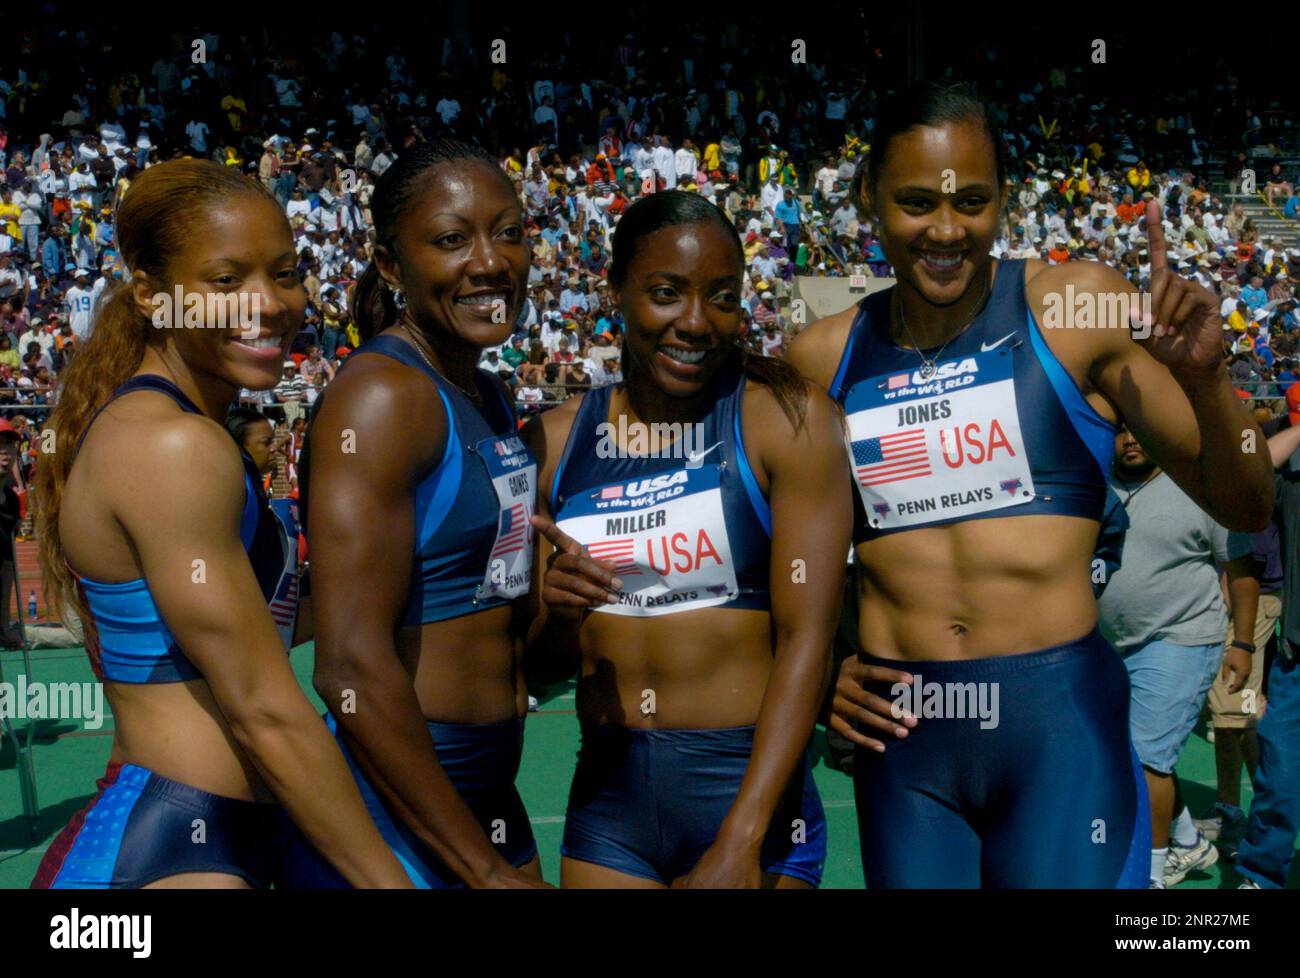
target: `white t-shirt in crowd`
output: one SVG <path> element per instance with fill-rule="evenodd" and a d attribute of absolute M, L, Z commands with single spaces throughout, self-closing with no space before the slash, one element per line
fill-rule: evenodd
<path fill-rule="evenodd" d="M 676 161 L 674 153 L 670 147 L 661 145 L 653 150 L 654 168 L 665 182 L 666 189 L 675 189 L 677 181 Z"/>
<path fill-rule="evenodd" d="M 698 166 L 698 162 L 693 152 L 683 147 L 678 149 L 674 155 L 676 176 L 679 181 L 694 179 Z"/>
<path fill-rule="evenodd" d="M 73 332 L 79 343 L 85 341 L 90 335 L 92 323 L 92 313 L 94 298 L 93 290 L 89 288 L 82 288 L 74 285 L 66 291 L 69 321 Z"/>

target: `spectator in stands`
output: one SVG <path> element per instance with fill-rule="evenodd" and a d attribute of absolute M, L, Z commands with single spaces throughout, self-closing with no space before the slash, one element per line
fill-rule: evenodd
<path fill-rule="evenodd" d="M 308 387 L 318 387 L 326 381 L 333 379 L 335 372 L 331 363 L 322 356 L 320 345 L 312 344 L 307 351 L 307 355 L 303 360 L 299 369 L 302 378 Z"/>
<path fill-rule="evenodd" d="M 1293 184 L 1286 180 L 1282 172 L 1281 163 L 1274 162 L 1271 168 L 1265 184 L 1265 197 L 1271 206 L 1275 204 L 1278 197 L 1285 199 L 1291 198 L 1293 191 Z"/>
<path fill-rule="evenodd" d="M 783 189 L 783 199 L 775 205 L 774 214 L 776 220 L 784 229 L 784 238 L 789 248 L 796 248 L 801 240 L 802 226 L 805 220 L 801 205 L 794 195 L 794 190 L 788 186 Z"/>
<path fill-rule="evenodd" d="M 283 362 L 283 373 L 281 381 L 273 390 L 276 402 L 282 406 L 286 420 L 292 423 L 300 417 L 303 411 L 302 403 L 306 398 L 308 385 L 303 376 L 299 373 L 297 365 L 290 359 Z"/>

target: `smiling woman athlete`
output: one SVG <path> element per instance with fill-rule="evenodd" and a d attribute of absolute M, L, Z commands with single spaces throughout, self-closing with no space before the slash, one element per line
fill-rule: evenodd
<path fill-rule="evenodd" d="M 1213 295 L 1169 272 L 1158 206 L 1148 206 L 1153 329 L 1131 332 L 1120 310 L 1140 299 L 1120 273 L 1096 262 L 994 261 L 988 256 L 1006 199 L 1006 155 L 989 109 L 965 87 L 922 83 L 886 100 L 877 116 L 872 154 L 855 182 L 860 208 L 873 215 L 898 284 L 812 326 L 791 345 L 790 361 L 845 405 L 854 473 L 861 661 L 847 660 L 836 687 L 834 727 L 858 743 L 855 778 L 864 870 L 869 887 L 1146 886 L 1149 833 L 1145 788 L 1128 739 L 1128 676 L 1118 656 L 1098 635 L 1090 577 L 1117 417 L 1123 418 L 1165 470 L 1216 520 L 1232 529 L 1255 530 L 1269 520 L 1272 493 L 1267 453 L 1243 453 L 1244 433 L 1262 437 L 1235 397 L 1221 362 L 1219 309 Z M 891 681 L 905 666 L 917 703 L 934 689 L 974 691 L 951 716 L 898 723 L 890 714 Z M 1091 328 L 1040 328 L 1081 297 L 1098 311 Z M 855 725 L 895 736 L 887 748 Z"/>
<path fill-rule="evenodd" d="M 743 251 L 735 230 L 715 206 L 694 194 L 673 191 L 652 195 L 630 206 L 615 230 L 610 283 L 626 320 L 624 382 L 569 400 L 531 423 L 525 434 L 541 467 L 538 525 L 550 547 L 540 541 L 529 654 L 545 679 L 581 671 L 577 707 L 584 735 L 569 802 L 562 852 L 562 884 L 567 887 L 809 887 L 820 883 L 827 831 L 806 750 L 826 681 L 850 532 L 850 494 L 838 413 L 831 401 L 779 361 L 747 358 L 738 345 Z"/>
<path fill-rule="evenodd" d="M 527 704 L 519 646 L 512 636 L 512 599 L 528 593 L 531 570 L 536 465 L 518 438 L 512 400 L 500 378 L 476 368 L 483 349 L 505 342 L 523 306 L 529 259 L 519 199 L 489 153 L 452 140 L 437 140 L 405 152 L 377 183 L 371 204 L 377 233 L 374 257 L 353 296 L 353 317 L 365 339 L 319 401 L 302 460 L 301 510 L 310 543 L 316 625 L 316 683 L 373 818 L 418 887 L 543 887 L 531 827 L 515 786 Z M 344 882 L 302 844 L 290 855 L 290 886 L 336 887 Z M 393 291 L 406 297 L 399 310 Z"/>
<path fill-rule="evenodd" d="M 36 481 L 42 571 L 51 608 L 75 607 L 85 625 L 87 650 L 97 677 L 103 680 L 115 721 L 112 755 L 98 794 L 50 846 L 33 887 L 242 887 L 267 885 L 277 877 L 285 831 L 278 801 L 342 874 L 361 887 L 410 885 L 368 817 L 342 757 L 298 685 L 267 604 L 297 561 L 263 495 L 257 471 L 220 424 L 240 388 L 268 389 L 302 321 L 307 298 L 297 277 L 291 233 L 282 211 L 260 185 L 211 161 L 174 161 L 152 167 L 135 180 L 119 208 L 118 237 L 131 277 L 110 296 L 87 345 L 71 363 L 51 420 L 61 451 L 42 455 Z M 256 335 L 206 319 L 217 297 L 258 301 Z M 154 297 L 177 292 L 201 299 L 199 329 L 175 312 L 174 328 L 156 328 Z"/>

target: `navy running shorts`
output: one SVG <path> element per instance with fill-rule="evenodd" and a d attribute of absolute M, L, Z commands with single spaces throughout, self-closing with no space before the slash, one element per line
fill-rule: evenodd
<path fill-rule="evenodd" d="M 566 857 L 667 884 L 688 873 L 712 843 L 737 795 L 752 752 L 755 727 L 695 730 L 633 728 L 585 725 L 570 796 L 561 853 Z M 759 857 L 762 871 L 819 885 L 825 860 L 827 832 L 825 816 L 812 775 L 810 756 L 806 754 L 802 769 L 795 775 L 773 817 Z"/>
<path fill-rule="evenodd" d="M 909 707 L 919 721 L 904 740 L 888 742 L 883 753 L 858 747 L 855 753 L 855 791 L 864 875 L 869 888 L 1147 888 L 1149 875 L 1150 819 L 1145 780 L 1131 742 L 1129 727 L 1129 678 L 1121 658 L 1096 631 L 1078 640 L 1035 652 L 960 661 L 899 661 L 860 656 L 865 663 L 906 670 L 915 678 L 906 704 L 890 683 L 868 683 L 871 692 Z"/>
<path fill-rule="evenodd" d="M 49 848 L 32 883 L 32 888 L 139 888 L 171 876 L 186 873 L 222 873 L 238 876 L 254 887 L 267 888 L 275 878 L 285 837 L 286 820 L 281 806 L 219 796 L 164 777 L 133 764 L 110 764 L 91 803 L 71 820 Z"/>

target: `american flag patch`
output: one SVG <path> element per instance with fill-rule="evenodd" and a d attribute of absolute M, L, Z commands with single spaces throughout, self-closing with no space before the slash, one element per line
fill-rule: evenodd
<path fill-rule="evenodd" d="M 523 550 L 529 541 L 530 515 L 526 503 L 517 503 L 501 512 L 499 529 L 496 543 L 489 559 L 507 556 Z"/>
<path fill-rule="evenodd" d="M 888 378 L 887 385 L 887 390 L 893 390 L 907 386 L 910 381 L 910 374 L 904 372 L 903 374 L 893 375 Z"/>
<path fill-rule="evenodd" d="M 297 607 L 298 591 L 298 576 L 295 574 L 290 577 L 288 586 L 283 598 L 277 597 L 269 602 L 269 608 L 273 618 L 277 625 L 287 627 L 291 626 L 294 622 Z"/>
<path fill-rule="evenodd" d="M 614 573 L 625 576 L 641 573 L 633 558 L 634 546 L 634 538 L 628 537 L 598 541 L 587 546 L 588 553 L 592 559 L 599 561 L 609 561 L 615 564 Z"/>
<path fill-rule="evenodd" d="M 603 499 L 622 498 L 623 494 L 623 485 L 619 485 L 606 487 L 600 490 L 598 498 Z"/>
<path fill-rule="evenodd" d="M 852 442 L 856 478 L 861 486 L 865 487 L 927 476 L 931 474 L 924 429 L 913 429 Z"/>

